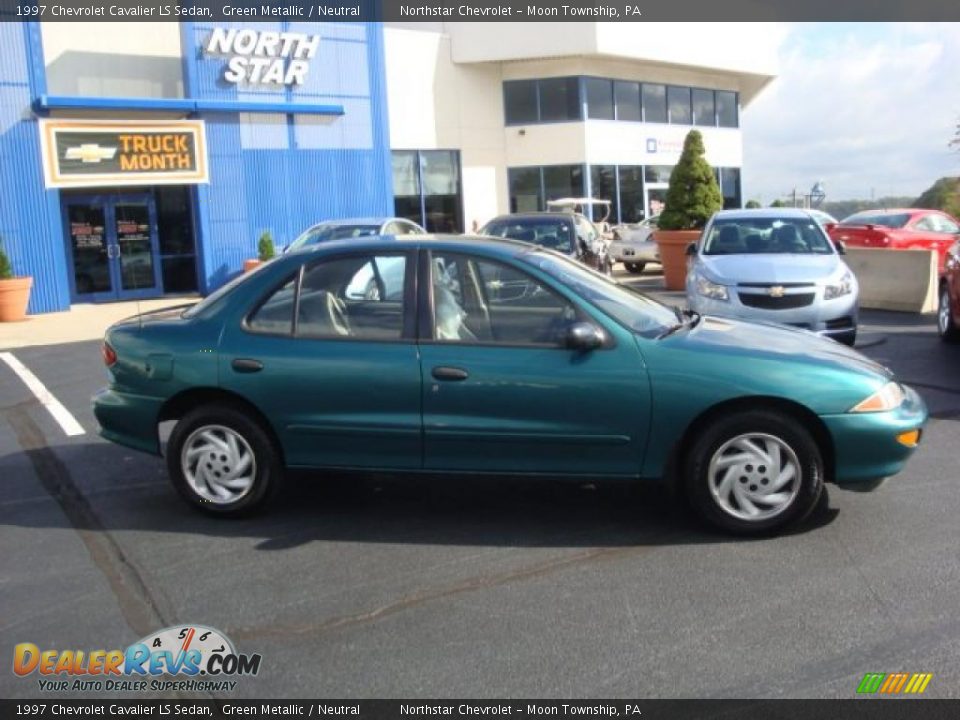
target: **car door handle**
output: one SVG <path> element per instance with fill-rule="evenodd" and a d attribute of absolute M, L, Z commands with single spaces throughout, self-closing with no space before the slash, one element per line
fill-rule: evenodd
<path fill-rule="evenodd" d="M 263 363 L 255 359 L 245 358 L 237 358 L 232 361 L 231 365 L 234 371 L 241 373 L 251 373 L 258 372 L 263 369 Z"/>
<path fill-rule="evenodd" d="M 466 379 L 470 376 L 467 371 L 461 368 L 443 366 L 439 366 L 432 369 L 432 375 L 436 380 L 457 381 L 461 381 Z"/>

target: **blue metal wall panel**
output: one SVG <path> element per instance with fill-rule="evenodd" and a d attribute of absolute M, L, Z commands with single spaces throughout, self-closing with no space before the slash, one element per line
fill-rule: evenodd
<path fill-rule="evenodd" d="M 65 251 L 57 192 L 44 189 L 37 122 L 30 109 L 35 94 L 43 93 L 43 64 L 38 28 L 35 23 L 0 23 L 0 190 L 0 239 L 11 260 L 15 273 L 34 276 L 34 283 L 28 311 L 34 313 L 69 309 L 70 303 Z"/>
<path fill-rule="evenodd" d="M 288 89 L 280 87 L 239 88 L 222 80 L 225 59 L 205 56 L 202 50 L 214 26 L 197 23 L 182 24 L 186 93 L 191 99 L 274 103 L 283 102 L 290 110 L 290 114 L 199 113 L 206 120 L 211 184 L 197 188 L 197 223 L 204 290 L 212 290 L 240 271 L 245 258 L 255 257 L 258 237 L 268 229 L 279 247 L 287 244 L 305 228 L 323 219 L 392 214 L 393 204 L 382 30 L 378 23 L 242 23 L 242 27 L 321 35 L 320 45 L 303 86 Z M 296 105 L 343 105 L 344 116 L 325 118 L 296 113 Z"/>

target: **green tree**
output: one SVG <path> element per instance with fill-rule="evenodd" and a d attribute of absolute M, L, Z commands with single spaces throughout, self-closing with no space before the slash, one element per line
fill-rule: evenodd
<path fill-rule="evenodd" d="M 267 261 L 271 259 L 275 256 L 275 249 L 272 236 L 269 230 L 265 230 L 261 235 L 258 242 L 258 256 L 261 261 Z"/>
<path fill-rule="evenodd" d="M 748 209 L 757 209 L 761 208 L 760 202 L 754 199 L 746 201 L 745 208 Z"/>
<path fill-rule="evenodd" d="M 786 207 L 786 203 L 780 199 L 775 199 L 770 205 L 771 208 L 781 208 Z"/>
<path fill-rule="evenodd" d="M 702 134 L 697 130 L 691 130 L 686 136 L 681 156 L 671 175 L 665 201 L 665 206 L 658 223 L 660 230 L 680 230 L 701 229 L 715 212 L 722 208 L 722 198 L 714 171 L 706 161 Z"/>
<path fill-rule="evenodd" d="M 939 179 L 929 188 L 922 193 L 913 203 L 914 207 L 940 210 L 956 217 L 960 215 L 960 177 L 944 177 Z"/>

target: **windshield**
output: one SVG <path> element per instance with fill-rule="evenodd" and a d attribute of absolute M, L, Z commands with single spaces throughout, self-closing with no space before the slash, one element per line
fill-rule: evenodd
<path fill-rule="evenodd" d="M 834 249 L 819 223 L 811 218 L 732 218 L 715 220 L 712 224 L 702 246 L 702 255 L 785 254 L 834 254 Z"/>
<path fill-rule="evenodd" d="M 292 242 L 287 249 L 290 251 L 328 241 L 378 235 L 381 226 L 364 224 L 359 225 L 322 224 L 313 227 L 303 233 Z"/>
<path fill-rule="evenodd" d="M 679 324 L 676 311 L 626 287 L 576 262 L 554 253 L 531 252 L 523 255 L 521 259 L 545 272 L 572 289 L 581 297 L 597 307 L 631 330 L 646 337 L 656 337 Z"/>
<path fill-rule="evenodd" d="M 561 218 L 554 218 L 506 218 L 493 220 L 482 229 L 482 234 L 524 241 L 567 254 L 572 253 L 574 248 L 573 226 L 571 221 Z"/>
<path fill-rule="evenodd" d="M 907 213 L 885 214 L 861 213 L 848 217 L 843 221 L 842 225 L 878 225 L 893 228 L 903 228 L 909 221 L 911 216 Z"/>

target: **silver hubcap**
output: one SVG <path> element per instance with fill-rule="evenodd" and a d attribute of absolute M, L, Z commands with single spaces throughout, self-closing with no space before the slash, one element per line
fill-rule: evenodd
<path fill-rule="evenodd" d="M 210 502 L 221 505 L 232 503 L 242 498 L 251 490 L 256 474 L 256 463 L 253 451 L 243 436 L 228 427 L 217 425 L 201 426 L 192 433 L 184 444 L 181 456 L 182 471 L 190 487 L 201 497 Z"/>
<path fill-rule="evenodd" d="M 794 501 L 799 491 L 801 482 L 801 467 L 796 455 L 788 445 L 775 436 L 759 433 L 751 433 L 738 436 L 724 443 L 714 454 L 709 463 L 708 476 L 709 487 L 714 500 L 725 513 L 742 520 L 759 521 L 773 517 L 785 511 Z"/>
<path fill-rule="evenodd" d="M 938 316 L 940 333 L 944 334 L 949 331 L 950 321 L 949 295 L 945 289 L 941 291 Z"/>

